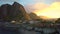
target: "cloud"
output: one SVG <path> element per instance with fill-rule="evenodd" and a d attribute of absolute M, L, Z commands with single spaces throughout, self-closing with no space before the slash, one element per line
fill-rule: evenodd
<path fill-rule="evenodd" d="M 33 0 L 36 2 L 45 2 L 47 0 Z"/>
<path fill-rule="evenodd" d="M 36 1 L 60 1 L 60 0 L 33 0 Z"/>
<path fill-rule="evenodd" d="M 49 3 L 47 4 L 55 2 L 60 2 L 60 0 L 34 0 L 34 2 L 38 2 Z"/>
<path fill-rule="evenodd" d="M 25 8 L 27 12 L 31 12 L 39 10 L 41 10 L 48 7 L 50 5 L 48 5 L 44 3 L 36 3 L 34 4 L 30 4 L 25 6 Z"/>
<path fill-rule="evenodd" d="M 53 0 L 56 1 L 60 2 L 60 0 Z"/>
<path fill-rule="evenodd" d="M 37 14 L 37 16 L 45 16 L 49 18 L 60 18 L 60 2 L 55 2 L 53 3 L 48 7 L 42 10 L 38 10 L 33 13 Z"/>
<path fill-rule="evenodd" d="M 51 5 L 52 3 L 54 3 L 54 2 L 60 2 L 60 0 L 33 0 L 34 2 L 33 2 L 34 4 L 31 3 L 30 4 L 27 4 L 25 5 L 25 8 L 27 12 L 33 12 L 33 11 L 41 10 L 48 7 L 49 5 Z M 26 0 L 27 1 L 27 0 Z M 32 1 L 32 0 L 31 1 Z"/>

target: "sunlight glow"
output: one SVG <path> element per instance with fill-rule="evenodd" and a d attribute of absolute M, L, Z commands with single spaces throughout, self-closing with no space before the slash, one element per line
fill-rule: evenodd
<path fill-rule="evenodd" d="M 60 2 L 55 2 L 50 5 L 52 6 L 49 6 L 49 7 L 42 10 L 38 10 L 33 12 L 34 13 L 38 16 L 44 16 L 48 18 L 60 18 Z"/>

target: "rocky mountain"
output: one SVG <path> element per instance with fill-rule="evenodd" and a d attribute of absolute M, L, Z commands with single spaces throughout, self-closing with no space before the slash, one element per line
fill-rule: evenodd
<path fill-rule="evenodd" d="M 20 4 L 16 2 L 13 3 L 15 4 L 11 5 L 14 7 L 15 11 L 20 11 L 15 13 L 16 14 L 17 13 L 23 16 L 21 17 L 24 18 L 26 20 L 30 20 L 30 18 L 28 14 L 26 12 L 23 6 Z M 16 8 L 18 9 L 15 9 Z"/>
<path fill-rule="evenodd" d="M 35 19 L 42 19 L 34 13 L 30 13 L 29 16 L 30 14 L 30 18 L 34 20 Z"/>
<path fill-rule="evenodd" d="M 30 17 L 26 12 L 23 6 L 20 4 L 16 2 L 15 1 L 12 5 L 8 4 L 1 5 L 0 10 L 0 18 L 4 20 L 5 21 L 17 20 L 15 21 L 23 20 L 30 20 Z"/>

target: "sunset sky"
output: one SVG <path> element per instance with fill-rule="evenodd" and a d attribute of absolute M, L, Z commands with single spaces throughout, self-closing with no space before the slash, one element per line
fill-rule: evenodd
<path fill-rule="evenodd" d="M 49 5 L 54 2 L 60 1 L 60 0 L 4 0 L 0 0 L 0 5 L 8 3 L 9 4 L 13 4 L 14 1 L 15 1 L 23 5 L 25 8 L 27 12 L 31 12 L 35 10 L 39 10 L 38 9 L 40 10 L 45 8 L 49 6 L 47 5 Z"/>
<path fill-rule="evenodd" d="M 4 0 L 0 0 L 0 5 L 8 3 L 9 4 L 13 4 L 14 1 L 18 2 L 18 3 L 22 4 L 27 12 L 28 13 L 33 12 L 39 16 L 40 15 L 46 16 L 50 18 L 55 18 L 53 17 L 58 18 L 60 17 L 60 0 Z M 53 15 L 53 13 L 54 13 L 54 14 Z"/>

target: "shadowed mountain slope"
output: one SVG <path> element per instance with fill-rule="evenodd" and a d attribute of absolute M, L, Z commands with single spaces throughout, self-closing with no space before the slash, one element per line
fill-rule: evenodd
<path fill-rule="evenodd" d="M 0 19 L 2 19 L 4 21 L 8 21 L 17 20 L 15 21 L 24 20 L 30 20 L 30 17 L 26 12 L 23 6 L 20 4 L 16 2 L 14 2 L 13 5 L 7 4 L 2 5 L 0 8 Z"/>

